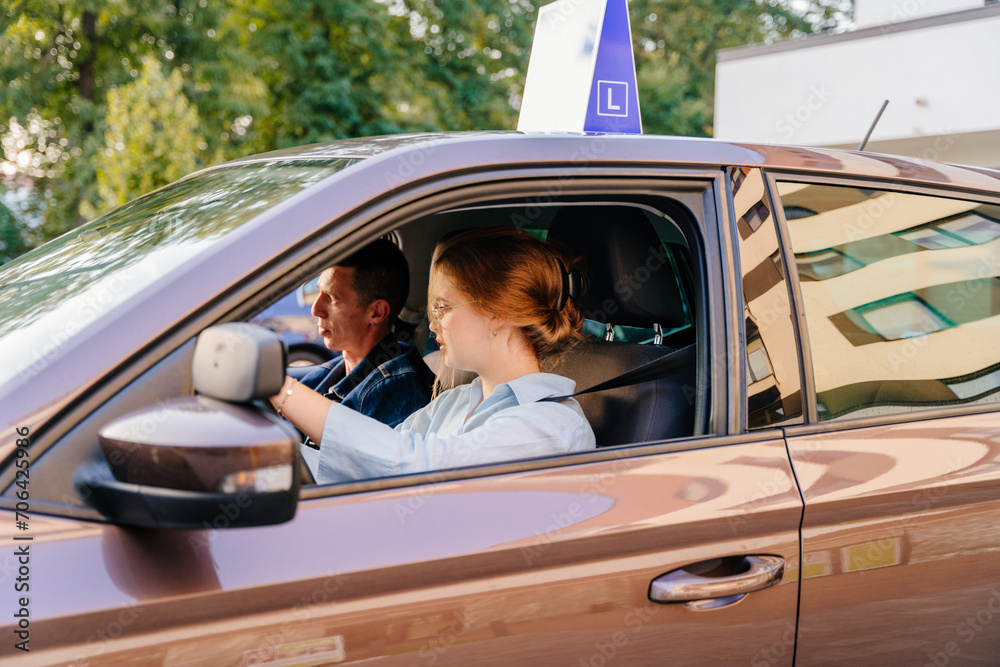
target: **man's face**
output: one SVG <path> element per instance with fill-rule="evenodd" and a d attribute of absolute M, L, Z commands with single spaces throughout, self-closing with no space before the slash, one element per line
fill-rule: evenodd
<path fill-rule="evenodd" d="M 332 350 L 354 350 L 364 345 L 363 339 L 373 318 L 369 308 L 358 303 L 358 297 L 352 286 L 355 268 L 335 266 L 323 271 L 318 282 L 319 294 L 312 306 L 311 312 L 317 319 L 318 328 L 326 346 Z"/>

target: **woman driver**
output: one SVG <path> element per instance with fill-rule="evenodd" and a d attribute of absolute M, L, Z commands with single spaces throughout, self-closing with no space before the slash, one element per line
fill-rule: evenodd
<path fill-rule="evenodd" d="M 466 231 L 441 243 L 432 267 L 428 296 L 430 324 L 442 351 L 444 365 L 477 373 L 477 380 L 444 392 L 393 429 L 334 402 L 287 378 L 281 392 L 271 399 L 280 413 L 321 446 L 318 451 L 303 446 L 303 454 L 318 483 L 341 482 L 588 450 L 595 447 L 595 436 L 576 400 L 569 398 L 556 402 L 543 399 L 573 394 L 575 383 L 566 377 L 541 372 L 540 361 L 557 355 L 581 337 L 582 314 L 574 298 L 569 298 L 579 275 L 572 262 L 524 231 L 498 227 Z"/>

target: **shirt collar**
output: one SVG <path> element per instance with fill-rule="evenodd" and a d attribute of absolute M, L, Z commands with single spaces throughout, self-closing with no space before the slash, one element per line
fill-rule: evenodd
<path fill-rule="evenodd" d="M 378 367 L 377 360 L 391 358 L 390 350 L 395 340 L 390 332 L 370 350 L 363 360 L 352 369 L 350 373 L 337 382 L 333 389 L 337 395 L 343 398 L 360 384 Z"/>
<path fill-rule="evenodd" d="M 511 395 L 519 405 L 531 404 L 545 398 L 572 394 L 576 385 L 575 381 L 565 377 L 547 373 L 530 373 L 506 383 L 497 385 L 490 397 L 483 399 L 481 377 L 475 377 L 468 387 L 469 412 L 466 418 L 478 413 L 493 409 L 503 404 Z"/>
<path fill-rule="evenodd" d="M 538 372 L 525 375 L 505 383 L 514 394 L 519 404 L 526 404 L 533 403 L 545 398 L 572 394 L 576 386 L 575 381 L 566 377 L 549 373 Z"/>

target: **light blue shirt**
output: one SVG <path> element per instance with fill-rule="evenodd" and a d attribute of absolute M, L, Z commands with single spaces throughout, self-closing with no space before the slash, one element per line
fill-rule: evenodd
<path fill-rule="evenodd" d="M 337 403 L 331 404 L 325 422 L 319 451 L 303 445 L 303 455 L 318 483 L 326 484 L 585 451 L 595 448 L 595 436 L 577 401 L 569 398 L 559 402 L 537 402 L 544 398 L 574 393 L 575 382 L 565 377 L 546 373 L 531 373 L 499 386 L 484 401 L 481 378 L 444 392 L 429 404 L 411 415 L 394 429 Z"/>

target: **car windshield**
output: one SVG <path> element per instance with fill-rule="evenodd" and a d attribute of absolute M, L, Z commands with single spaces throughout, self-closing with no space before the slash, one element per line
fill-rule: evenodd
<path fill-rule="evenodd" d="M 225 166 L 192 175 L 131 202 L 0 267 L 0 385 L 55 356 L 61 346 L 108 311 L 150 286 L 160 277 L 212 247 L 221 238 L 273 206 L 357 161 L 351 158 L 301 161 L 264 161 Z"/>

